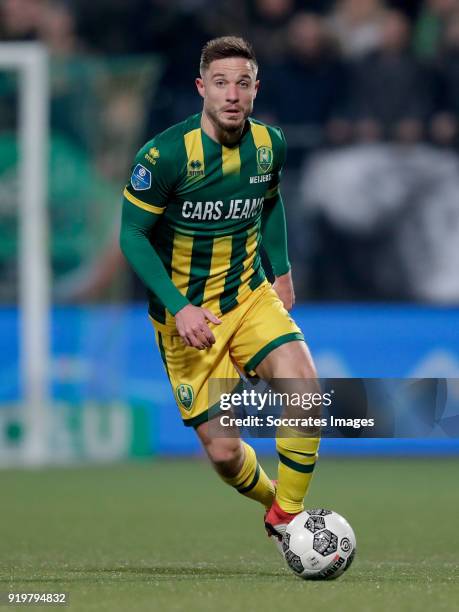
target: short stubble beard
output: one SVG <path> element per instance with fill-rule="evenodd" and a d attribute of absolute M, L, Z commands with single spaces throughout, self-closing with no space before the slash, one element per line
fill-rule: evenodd
<path fill-rule="evenodd" d="M 206 108 L 205 107 L 205 111 L 209 118 L 217 129 L 222 132 L 223 140 L 234 141 L 234 136 L 238 134 L 241 135 L 244 129 L 245 124 L 247 119 L 250 115 L 253 109 L 253 105 L 243 113 L 243 120 L 238 124 L 233 124 L 227 125 L 222 123 L 219 118 L 217 113 L 210 109 Z M 224 138 L 227 134 L 228 139 Z"/>

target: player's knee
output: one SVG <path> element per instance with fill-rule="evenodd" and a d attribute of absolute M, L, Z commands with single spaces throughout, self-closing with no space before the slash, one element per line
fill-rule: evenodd
<path fill-rule="evenodd" d="M 238 439 L 231 440 L 213 439 L 206 446 L 206 450 L 209 457 L 218 472 L 234 472 L 238 469 L 243 458 L 243 452 L 241 444 Z"/>

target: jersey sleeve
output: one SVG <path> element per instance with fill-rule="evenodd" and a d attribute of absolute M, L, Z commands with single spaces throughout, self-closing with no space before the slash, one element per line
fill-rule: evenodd
<path fill-rule="evenodd" d="M 182 295 L 173 283 L 155 249 L 149 239 L 150 232 L 159 219 L 158 215 L 146 212 L 139 207 L 131 206 L 126 197 L 124 200 L 120 236 L 120 245 L 122 251 L 134 270 L 148 288 L 157 296 L 173 316 L 190 302 Z"/>
<path fill-rule="evenodd" d="M 176 165 L 168 152 L 157 140 L 153 139 L 142 148 L 137 154 L 132 167 L 129 181 L 124 189 L 124 196 L 129 202 L 146 211 L 157 214 L 162 214 L 165 210 L 176 180 L 175 174 L 176 170 Z"/>
<path fill-rule="evenodd" d="M 283 168 L 286 158 L 286 143 L 284 135 L 280 127 L 272 128 L 272 134 L 271 132 L 273 147 L 274 161 L 272 175 L 265 197 L 266 200 L 274 198 L 279 194 L 279 186 Z"/>
<path fill-rule="evenodd" d="M 272 137 L 274 160 L 271 182 L 269 182 L 262 213 L 262 243 L 276 277 L 286 274 L 291 268 L 288 256 L 287 237 L 287 231 L 284 207 L 279 186 L 282 172 L 286 157 L 286 142 L 281 128 L 273 128 L 272 133 Z"/>
<path fill-rule="evenodd" d="M 135 271 L 152 293 L 156 295 L 173 316 L 190 302 L 180 293 L 173 283 L 166 270 L 163 263 L 150 239 L 153 228 L 166 208 L 175 184 L 176 164 L 172 155 L 167 153 L 156 140 L 148 142 L 138 153 L 131 170 L 130 179 L 123 192 L 124 197 L 120 237 L 121 250 Z"/>

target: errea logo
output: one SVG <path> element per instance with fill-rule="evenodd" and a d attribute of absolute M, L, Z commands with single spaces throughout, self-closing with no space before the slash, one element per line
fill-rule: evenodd
<path fill-rule="evenodd" d="M 199 160 L 190 160 L 188 163 L 188 177 L 196 177 L 203 176 L 204 174 L 203 163 Z"/>
<path fill-rule="evenodd" d="M 156 147 L 153 147 L 149 149 L 149 150 L 145 155 L 145 159 L 146 159 L 153 165 L 155 165 L 160 156 L 160 152 L 159 151 Z"/>

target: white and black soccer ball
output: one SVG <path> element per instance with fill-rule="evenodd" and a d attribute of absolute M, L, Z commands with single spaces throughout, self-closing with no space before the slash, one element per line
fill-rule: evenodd
<path fill-rule="evenodd" d="M 305 511 L 296 516 L 287 526 L 282 542 L 285 559 L 291 570 L 299 577 L 305 579 L 334 579 L 343 574 L 350 566 L 354 558 L 356 550 L 356 540 L 354 532 L 349 523 L 340 515 L 334 511 L 318 508 Z"/>

